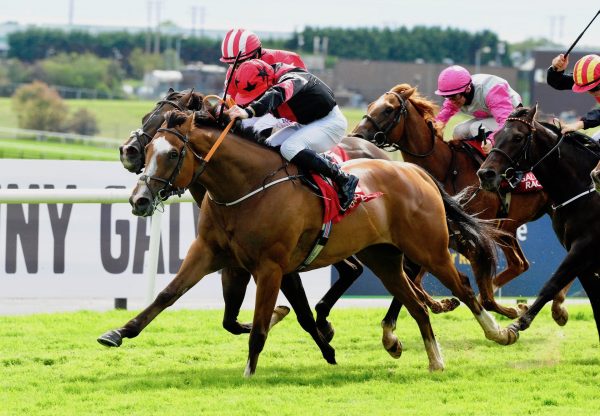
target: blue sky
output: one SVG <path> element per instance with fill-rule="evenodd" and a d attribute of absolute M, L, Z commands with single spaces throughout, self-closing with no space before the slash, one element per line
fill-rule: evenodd
<path fill-rule="evenodd" d="M 291 32 L 307 25 L 316 26 L 360 27 L 368 26 L 390 27 L 419 25 L 453 27 L 475 32 L 488 29 L 497 33 L 501 39 L 514 42 L 530 37 L 547 37 L 566 45 L 572 42 L 600 8 L 600 1 L 581 2 L 550 0 L 454 0 L 337 0 L 331 1 L 315 0 L 227 1 L 176 0 L 0 0 L 0 22 L 67 24 L 69 20 L 70 3 L 73 4 L 73 23 L 80 24 L 146 27 L 149 22 L 156 22 L 156 3 L 160 3 L 160 20 L 170 20 L 182 27 L 192 28 L 194 19 L 197 30 L 202 25 L 207 29 L 226 29 L 232 27 L 243 27 L 257 31 L 272 31 Z M 579 43 L 600 49 L 600 15 Z M 149 18 L 149 4 L 152 12 Z"/>

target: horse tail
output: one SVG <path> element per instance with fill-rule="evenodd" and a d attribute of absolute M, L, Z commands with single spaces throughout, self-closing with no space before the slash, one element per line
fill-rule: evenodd
<path fill-rule="evenodd" d="M 495 275 L 498 260 L 496 247 L 499 240 L 507 234 L 495 226 L 495 221 L 482 219 L 465 212 L 458 199 L 449 195 L 435 178 L 432 178 L 436 184 L 441 194 L 446 212 L 447 221 L 451 239 L 451 246 L 470 260 L 476 264 L 483 275 L 490 278 Z"/>

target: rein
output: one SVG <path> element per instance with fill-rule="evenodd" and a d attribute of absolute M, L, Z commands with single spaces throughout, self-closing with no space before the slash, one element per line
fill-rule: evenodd
<path fill-rule="evenodd" d="M 511 164 L 501 176 L 505 178 L 511 187 L 515 188 L 520 180 L 523 174 L 530 171 L 532 172 L 538 166 L 549 156 L 556 150 L 560 153 L 559 147 L 567 135 L 562 135 L 556 144 L 536 162 L 527 169 L 520 171 L 516 169 L 518 164 L 523 158 L 527 161 L 527 152 L 529 149 L 533 140 L 533 135 L 537 130 L 533 122 L 516 117 L 509 117 L 506 121 L 517 121 L 526 124 L 530 129 L 530 131 L 525 142 L 519 151 L 516 157 L 516 161 L 511 158 L 507 153 L 497 148 L 493 148 L 490 153 L 495 152 L 499 153 L 506 157 L 510 162 Z M 555 211 L 575 201 L 580 198 L 595 192 L 595 188 L 592 187 L 557 205 L 553 204 L 550 207 Z M 513 186 L 513 181 L 517 179 L 514 184 Z M 510 169 L 510 175 L 508 174 Z"/>
<path fill-rule="evenodd" d="M 415 157 L 424 158 L 432 154 L 435 148 L 435 129 L 432 123 L 427 123 L 431 133 L 431 148 L 426 152 L 421 154 L 412 152 L 406 149 L 404 149 L 397 143 L 390 143 L 388 136 L 392 129 L 396 127 L 400 121 L 401 117 L 406 117 L 408 114 L 408 110 L 406 105 L 406 101 L 401 95 L 394 91 L 387 91 L 384 95 L 390 94 L 395 96 L 399 100 L 400 106 L 394 114 L 392 120 L 385 130 L 377 123 L 375 119 L 367 114 L 362 117 L 372 123 L 378 131 L 374 135 L 372 142 L 378 147 L 388 151 L 400 151 Z M 404 132 L 400 139 L 401 140 L 404 136 Z"/>

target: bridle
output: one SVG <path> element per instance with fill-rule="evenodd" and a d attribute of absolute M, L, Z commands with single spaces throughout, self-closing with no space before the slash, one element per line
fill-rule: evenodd
<path fill-rule="evenodd" d="M 153 203 L 155 208 L 172 195 L 176 195 L 180 196 L 184 193 L 187 186 L 181 187 L 174 187 L 174 184 L 181 170 L 188 149 L 199 163 L 195 170 L 190 184 L 196 181 L 199 176 L 203 173 L 206 167 L 207 161 L 196 153 L 189 144 L 189 139 L 187 135 L 183 135 L 177 130 L 170 128 L 159 128 L 157 132 L 165 131 L 172 134 L 179 138 L 183 143 L 183 148 L 179 151 L 177 163 L 168 180 L 156 176 L 144 175 L 140 176 L 139 181 L 144 182 L 150 191 L 153 197 Z M 163 183 L 165 185 L 160 189 L 155 194 L 149 184 L 151 180 Z"/>
<path fill-rule="evenodd" d="M 183 146 L 178 155 L 178 160 L 176 165 L 168 179 L 164 179 L 159 177 L 146 175 L 141 175 L 139 179 L 147 186 L 151 193 L 153 198 L 153 210 L 171 196 L 176 195 L 181 196 L 190 185 L 194 183 L 205 170 L 208 163 L 232 127 L 236 119 L 231 119 L 228 125 L 224 128 L 215 142 L 204 158 L 196 153 L 190 145 L 189 137 L 172 128 L 159 128 L 157 132 L 165 131 L 172 134 L 181 140 Z M 193 155 L 198 162 L 190 181 L 186 186 L 180 187 L 175 187 L 174 184 L 182 168 L 188 149 Z M 149 184 L 152 179 L 165 185 L 155 194 Z M 214 96 L 207 96 L 204 100 L 214 98 Z M 216 120 L 212 114 L 208 113 L 216 122 Z"/>
<path fill-rule="evenodd" d="M 140 147 L 141 160 L 145 161 L 145 146 L 152 140 L 153 136 L 147 132 L 146 133 L 147 126 L 154 116 L 162 109 L 164 105 L 168 104 L 181 111 L 186 111 L 178 102 L 170 100 L 164 99 L 160 100 L 156 103 L 158 105 L 154 111 L 150 115 L 144 124 L 139 129 L 135 130 L 130 133 L 130 139 L 134 138 L 138 143 Z M 135 173 L 140 173 L 145 165 L 143 161 L 139 170 Z M 144 137 L 147 141 L 142 140 Z"/>
<path fill-rule="evenodd" d="M 537 129 L 532 121 L 516 117 L 508 117 L 505 121 L 515 121 L 520 122 L 529 127 L 529 132 L 523 144 L 513 159 L 504 151 L 495 147 L 491 149 L 490 154 L 494 152 L 501 154 L 509 161 L 510 165 L 501 176 L 505 179 L 513 189 L 518 185 L 525 173 L 531 171 L 556 150 L 559 150 L 560 145 L 566 136 L 562 135 L 556 144 L 543 156 L 536 163 L 531 163 L 529 167 L 521 167 L 521 170 L 518 170 L 522 161 L 526 161 L 529 159 L 528 154 L 531 144 L 533 140 L 533 136 Z"/>
<path fill-rule="evenodd" d="M 430 128 L 432 141 L 431 148 L 423 154 L 415 153 L 401 147 L 399 143 L 401 140 L 396 143 L 389 142 L 388 135 L 399 123 L 401 118 L 406 117 L 408 113 L 406 99 L 396 92 L 394 91 L 388 91 L 383 95 L 393 95 L 398 99 L 400 106 L 394 110 L 388 124 L 383 128 L 373 117 L 368 114 L 364 114 L 363 118 L 371 122 L 377 131 L 370 141 L 378 147 L 388 151 L 400 151 L 415 157 L 423 158 L 432 154 L 435 146 L 435 130 L 430 122 L 427 126 Z M 400 140 L 404 137 L 405 133 L 404 132 Z"/>

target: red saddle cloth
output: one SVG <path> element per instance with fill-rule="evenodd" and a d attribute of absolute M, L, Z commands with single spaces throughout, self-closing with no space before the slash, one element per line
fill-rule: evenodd
<path fill-rule="evenodd" d="M 523 177 L 519 183 L 516 188 L 512 189 L 511 192 L 518 193 L 526 193 L 540 191 L 544 189 L 532 172 L 527 172 Z M 511 187 L 505 179 L 501 183 L 501 188 L 504 190 Z"/>
<path fill-rule="evenodd" d="M 312 173 L 312 176 L 322 194 L 324 206 L 323 224 L 332 221 L 334 224 L 340 221 L 346 216 L 356 209 L 360 203 L 369 201 L 383 195 L 382 191 L 368 194 L 364 193 L 360 187 L 360 182 L 356 189 L 353 201 L 346 211 L 342 214 L 340 214 L 340 207 L 339 198 L 336 190 L 330 182 L 324 179 L 320 175 Z"/>

